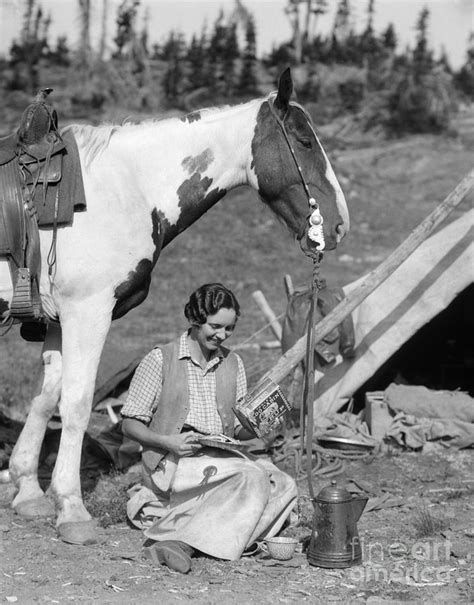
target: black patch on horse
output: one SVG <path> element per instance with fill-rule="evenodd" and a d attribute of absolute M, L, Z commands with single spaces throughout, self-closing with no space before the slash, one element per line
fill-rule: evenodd
<path fill-rule="evenodd" d="M 115 290 L 115 297 L 117 301 L 112 312 L 112 319 L 115 320 L 125 315 L 128 311 L 142 303 L 148 295 L 151 279 L 151 273 L 153 266 L 152 260 L 147 259 L 141 259 L 134 270 L 129 272 L 127 280 L 121 283 Z"/>
<path fill-rule="evenodd" d="M 162 220 L 159 215 L 157 209 L 153 209 L 151 214 L 153 227 L 152 234 L 152 239 L 155 246 L 155 250 L 153 254 L 153 266 L 155 265 L 159 257 L 161 250 L 163 246 L 164 235 L 162 225 Z"/>
<path fill-rule="evenodd" d="M 211 185 L 213 181 L 209 176 L 201 178 L 200 174 L 194 174 L 181 184 L 177 191 L 180 200 L 179 205 L 182 210 L 176 226 L 178 234 L 184 230 L 212 207 L 218 201 L 224 196 L 227 191 L 226 189 L 215 188 L 209 191 Z"/>
<path fill-rule="evenodd" d="M 115 297 L 117 301 L 112 312 L 112 319 L 114 320 L 123 316 L 133 308 L 141 304 L 146 298 L 148 294 L 151 281 L 151 272 L 158 259 L 160 253 L 163 246 L 164 234 L 162 226 L 162 222 L 156 209 L 151 212 L 152 226 L 152 238 L 155 248 L 152 259 L 153 260 L 145 259 L 140 260 L 135 269 L 128 274 L 127 280 L 118 285 L 115 291 Z"/>
<path fill-rule="evenodd" d="M 182 166 L 189 174 L 196 173 L 203 173 L 209 166 L 214 160 L 214 155 L 211 149 L 208 148 L 196 156 L 188 156 L 182 160 Z"/>
<path fill-rule="evenodd" d="M 208 177 L 201 178 L 200 174 L 195 174 L 189 179 L 188 179 L 181 184 L 177 191 L 179 198 L 180 215 L 176 224 L 171 225 L 165 217 L 160 216 L 163 233 L 163 247 L 169 244 L 176 236 L 187 228 L 223 197 L 227 193 L 226 189 L 215 188 L 209 191 L 208 190 L 212 183 L 212 179 Z"/>

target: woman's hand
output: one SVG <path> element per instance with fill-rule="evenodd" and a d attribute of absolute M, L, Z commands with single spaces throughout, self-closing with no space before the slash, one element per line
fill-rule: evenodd
<path fill-rule="evenodd" d="M 201 444 L 198 442 L 199 434 L 191 431 L 188 432 L 165 436 L 162 437 L 163 441 L 163 447 L 179 457 L 184 457 L 193 455 L 202 448 Z"/>
<path fill-rule="evenodd" d="M 237 427 L 234 432 L 235 438 L 241 441 L 245 441 L 254 439 L 258 436 L 256 434 L 250 425 L 245 425 L 243 422 L 242 425 Z"/>
<path fill-rule="evenodd" d="M 139 443 L 146 448 L 151 447 L 169 451 L 173 453 L 178 457 L 191 456 L 202 447 L 198 442 L 199 434 L 191 431 L 183 433 L 171 435 L 162 435 L 156 433 L 137 419 L 129 418 L 125 418 L 122 423 L 122 430 L 123 434 Z"/>

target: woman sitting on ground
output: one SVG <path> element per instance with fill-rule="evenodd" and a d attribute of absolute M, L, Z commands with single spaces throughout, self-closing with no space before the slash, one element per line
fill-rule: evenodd
<path fill-rule="evenodd" d="M 154 562 L 168 565 L 172 569 L 185 573 L 191 569 L 191 556 L 201 553 L 222 559 L 237 560 L 256 540 L 276 535 L 288 517 L 296 502 L 297 491 L 295 481 L 267 460 L 255 461 L 226 450 L 203 446 L 199 440 L 205 435 L 224 434 L 242 441 L 256 437 L 238 421 L 232 408 L 246 392 L 246 376 L 241 358 L 221 345 L 233 332 L 240 313 L 239 305 L 233 293 L 219 283 L 203 285 L 192 293 L 183 311 L 191 327 L 176 340 L 151 350 L 138 366 L 131 383 L 127 400 L 122 409 L 124 434 L 142 445 L 143 485 L 135 487 L 128 505 L 128 515 L 134 525 L 143 529 L 148 541 L 147 552 Z"/>

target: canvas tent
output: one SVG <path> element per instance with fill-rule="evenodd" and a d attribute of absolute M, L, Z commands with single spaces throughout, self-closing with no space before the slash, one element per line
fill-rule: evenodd
<path fill-rule="evenodd" d="M 352 313 L 355 330 L 355 358 L 348 360 L 341 360 L 329 369 L 318 381 L 315 388 L 315 415 L 326 415 L 337 411 L 350 401 L 357 389 L 364 385 L 385 362 L 424 325 L 449 306 L 458 295 L 474 282 L 474 209 L 471 209 L 424 241 L 397 270 L 364 300 Z M 346 286 L 344 290 L 347 296 L 364 278 Z"/>

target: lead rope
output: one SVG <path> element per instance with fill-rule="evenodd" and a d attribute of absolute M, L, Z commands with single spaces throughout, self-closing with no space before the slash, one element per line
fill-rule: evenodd
<path fill-rule="evenodd" d="M 323 229 L 323 218 L 320 212 L 318 203 L 311 193 L 298 161 L 284 124 L 286 113 L 281 120 L 269 100 L 268 105 L 282 132 L 289 149 L 308 199 L 310 214 L 308 218 L 310 226 L 307 234 L 309 239 L 313 242 L 318 249 L 306 249 L 305 254 L 312 259 L 313 264 L 310 308 L 308 318 L 307 336 L 305 362 L 306 367 L 302 406 L 300 410 L 300 459 L 297 464 L 301 469 L 303 452 L 306 452 L 306 470 L 310 497 L 314 499 L 314 493 L 312 481 L 313 424 L 314 420 L 314 317 L 318 294 L 322 284 L 319 272 L 325 244 Z M 307 430 L 305 424 L 307 414 Z M 305 445 L 305 432 L 306 434 L 306 448 Z"/>
<path fill-rule="evenodd" d="M 314 338 L 314 320 L 315 310 L 318 298 L 318 294 L 322 287 L 322 281 L 320 275 L 320 264 L 323 257 L 323 253 L 319 251 L 308 251 L 306 254 L 311 257 L 313 262 L 311 292 L 311 298 L 308 319 L 305 361 L 305 377 L 303 395 L 303 400 L 300 412 L 300 436 L 301 440 L 300 449 L 300 456 L 305 450 L 306 456 L 306 471 L 308 484 L 309 494 L 312 499 L 314 498 L 314 491 L 312 481 L 312 466 L 314 410 L 314 349 L 315 345 Z M 306 446 L 305 443 L 305 432 L 306 434 Z M 307 416 L 307 422 L 304 421 Z"/>

